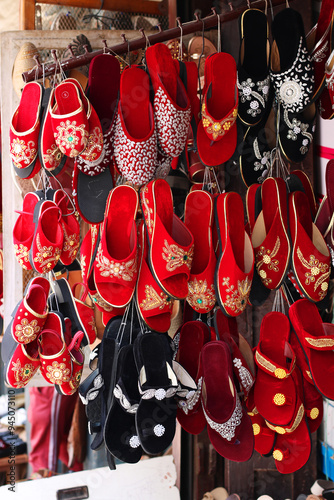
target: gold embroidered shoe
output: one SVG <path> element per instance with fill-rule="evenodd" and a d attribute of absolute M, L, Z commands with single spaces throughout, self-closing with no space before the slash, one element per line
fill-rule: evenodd
<path fill-rule="evenodd" d="M 193 257 L 193 250 L 194 244 L 193 236 L 185 225 L 173 212 L 173 202 L 171 188 L 165 180 L 158 179 L 151 182 L 141 189 L 140 194 L 140 201 L 145 224 L 149 247 L 149 265 L 154 277 L 159 285 L 165 293 L 176 299 L 183 299 L 187 297 L 188 293 L 188 285 Z"/>
<path fill-rule="evenodd" d="M 263 183 L 261 188 L 262 204 L 262 210 L 257 218 L 253 229 L 251 238 L 254 249 L 256 270 L 264 286 L 272 290 L 279 288 L 287 273 L 290 259 L 290 243 L 287 229 L 288 225 L 287 204 L 287 191 L 285 182 L 280 178 L 268 177 Z"/>
<path fill-rule="evenodd" d="M 291 238 L 293 247 L 292 252 L 292 268 L 296 282 L 295 286 L 300 292 L 310 300 L 317 302 L 323 299 L 327 294 L 331 269 L 331 262 L 330 253 L 325 241 L 318 228 L 313 223 L 310 208 L 306 194 L 302 192 L 299 191 L 289 194 L 289 217 Z"/>
<path fill-rule="evenodd" d="M 35 207 L 40 201 L 38 194 L 34 192 L 28 192 L 24 197 L 22 211 L 19 211 L 19 216 L 15 223 L 13 230 L 13 239 L 15 256 L 22 268 L 26 270 L 31 270 L 32 266 L 29 260 L 29 252 L 31 248 L 33 240 L 35 226 L 34 225 L 33 216 Z"/>
<path fill-rule="evenodd" d="M 289 309 L 289 317 L 293 328 L 302 349 L 307 362 L 310 377 L 318 390 L 323 396 L 334 401 L 334 325 L 323 323 L 321 317 L 315 304 L 311 303 L 306 299 L 300 299 L 293 303 Z"/>
<path fill-rule="evenodd" d="M 205 62 L 205 75 L 204 98 L 201 112 L 201 119 L 198 125 L 197 134 L 197 144 L 199 156 L 203 164 L 207 166 L 217 166 L 227 161 L 233 154 L 235 150 L 237 141 L 237 135 L 236 120 L 238 112 L 238 100 L 237 77 L 236 63 L 232 56 L 226 53 L 220 52 L 208 57 Z"/>
<path fill-rule="evenodd" d="M 135 221 L 137 215 L 138 203 L 138 194 L 136 190 L 128 185 L 119 185 L 110 192 L 107 202 L 104 221 L 102 226 L 101 235 L 101 240 L 97 252 L 94 265 L 94 278 L 96 289 L 105 302 L 114 307 L 125 307 L 131 300 L 133 296 L 137 279 L 138 269 L 137 233 Z"/>

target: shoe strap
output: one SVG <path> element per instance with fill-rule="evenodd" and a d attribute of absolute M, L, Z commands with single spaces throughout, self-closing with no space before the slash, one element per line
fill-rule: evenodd
<path fill-rule="evenodd" d="M 76 332 L 71 342 L 68 346 L 68 350 L 71 352 L 74 349 L 79 350 L 80 346 L 81 343 L 84 336 L 84 335 L 83 331 L 79 330 L 81 331 Z"/>
<path fill-rule="evenodd" d="M 295 415 L 295 417 L 291 425 L 287 427 L 271 425 L 267 420 L 266 423 L 269 429 L 270 429 L 281 435 L 288 433 L 289 434 L 294 432 L 298 427 L 302 421 L 304 417 L 305 413 L 305 409 L 303 405 L 299 400 L 300 405 L 299 403 L 298 409 Z"/>
<path fill-rule="evenodd" d="M 278 379 L 283 380 L 291 375 L 295 367 L 296 361 L 296 357 L 289 344 L 287 344 L 291 351 L 292 355 L 292 360 L 290 365 L 290 369 L 286 369 L 288 368 L 275 363 L 262 353 L 260 348 L 261 344 L 260 343 L 256 349 L 255 356 L 255 361 L 258 367 L 265 372 L 270 375 Z"/>
<path fill-rule="evenodd" d="M 313 349 L 321 351 L 329 351 L 334 349 L 334 335 L 329 335 L 322 337 L 308 335 L 303 338 L 307 347 Z"/>
<path fill-rule="evenodd" d="M 19 210 L 15 210 L 15 214 L 16 213 L 20 215 L 22 215 L 33 216 L 33 212 L 27 212 L 22 210 L 22 211 Z"/>
<path fill-rule="evenodd" d="M 202 124 L 205 131 L 207 135 L 212 141 L 216 141 L 222 138 L 230 129 L 235 122 L 237 117 L 238 111 L 238 92 L 236 95 L 235 103 L 232 109 L 227 113 L 223 119 L 219 121 L 215 121 L 213 117 L 210 114 L 207 109 L 207 100 L 208 92 L 207 92 L 204 99 L 201 110 L 202 114 Z"/>

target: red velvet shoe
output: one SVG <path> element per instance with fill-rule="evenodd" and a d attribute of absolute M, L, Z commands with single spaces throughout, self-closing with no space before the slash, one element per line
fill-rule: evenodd
<path fill-rule="evenodd" d="M 23 178 L 29 178 L 34 176 L 40 168 L 40 164 L 38 158 L 38 140 L 40 128 L 40 121 L 42 109 L 43 88 L 39 82 L 30 82 L 24 86 L 19 105 L 15 111 L 11 121 L 10 130 L 10 157 L 18 175 Z"/>
<path fill-rule="evenodd" d="M 188 229 L 182 221 L 173 213 L 173 202 L 171 188 L 165 180 L 158 179 L 151 182 L 140 190 L 140 200 L 149 243 L 149 264 L 153 275 L 159 285 L 165 293 L 176 299 L 183 299 L 187 297 L 188 293 L 188 282 L 190 274 L 193 256 L 193 237 Z"/>
<path fill-rule="evenodd" d="M 261 190 L 262 196 L 262 210 L 255 223 L 252 234 L 252 243 L 254 248 L 256 269 L 264 286 L 272 290 L 276 289 L 280 287 L 287 273 L 290 259 L 290 243 L 287 230 L 288 226 L 287 203 L 287 191 L 285 182 L 280 178 L 269 177 L 263 182 Z"/>
<path fill-rule="evenodd" d="M 303 350 L 313 382 L 320 393 L 327 398 L 334 400 L 334 378 L 330 375 L 334 369 L 334 327 L 329 324 L 323 324 L 316 305 L 311 303 L 306 299 L 302 299 L 293 303 L 289 310 L 289 317 L 299 342 Z"/>
<path fill-rule="evenodd" d="M 76 84 L 70 81 L 65 80 L 57 86 L 54 91 L 54 95 L 55 103 L 51 111 L 51 122 L 56 144 L 62 153 L 72 158 L 77 156 L 84 151 L 88 144 L 89 130 L 87 115 Z"/>
<path fill-rule="evenodd" d="M 235 150 L 237 142 L 237 135 L 236 120 L 238 112 L 238 103 L 237 72 L 235 60 L 230 54 L 219 52 L 208 57 L 205 62 L 205 77 L 204 98 L 201 113 L 201 120 L 198 124 L 197 133 L 197 146 L 199 155 L 203 164 L 209 166 L 216 166 L 224 163 L 231 158 Z"/>
<path fill-rule="evenodd" d="M 27 345 L 18 344 L 14 352 L 7 365 L 5 365 L 5 382 L 11 387 L 18 389 L 25 387 L 32 378 L 37 372 L 40 367 L 40 363 L 37 340 L 36 339 Z"/>
<path fill-rule="evenodd" d="M 289 217 L 291 238 L 293 247 L 292 254 L 292 268 L 298 287 L 306 297 L 315 302 L 322 300 L 327 294 L 331 268 L 331 260 L 329 251 L 325 241 L 317 227 L 313 224 L 309 205 L 307 197 L 304 193 L 297 191 L 289 195 Z"/>
<path fill-rule="evenodd" d="M 245 228 L 250 237 L 252 234 L 257 217 L 257 213 L 260 207 L 261 203 L 261 185 L 257 183 L 250 185 L 247 191 L 246 198 L 246 202 L 247 220 L 248 222 L 246 228 Z"/>
<path fill-rule="evenodd" d="M 145 71 L 139 67 L 133 66 L 123 71 L 120 84 L 120 98 L 118 108 L 118 115 L 115 126 L 114 149 L 114 154 L 118 169 L 123 176 L 134 185 L 142 185 L 148 182 L 153 178 L 156 167 L 157 155 L 157 140 L 152 103 L 150 102 L 149 87 L 149 77 Z"/>
<path fill-rule="evenodd" d="M 197 389 L 190 399 L 178 402 L 177 418 L 182 428 L 191 434 L 197 435 L 204 430 L 206 423 L 201 404 L 202 376 L 200 365 L 200 359 L 201 351 L 204 345 L 211 340 L 210 331 L 207 325 L 200 321 L 190 321 L 183 324 L 179 333 L 178 348 L 176 360 L 189 374 L 197 384 Z"/>
<path fill-rule="evenodd" d="M 167 155 L 174 158 L 179 156 L 185 147 L 191 118 L 191 107 L 188 95 L 179 76 L 168 48 L 164 43 L 158 43 L 157 44 L 147 47 L 145 55 L 148 69 L 151 79 L 154 91 L 154 108 L 158 139 L 160 145 Z"/>
<path fill-rule="evenodd" d="M 297 190 L 304 191 L 307 196 L 311 211 L 312 216 L 313 220 L 316 216 L 318 210 L 317 201 L 316 201 L 312 185 L 309 178 L 305 172 L 301 170 L 294 170 L 290 175 L 287 181 L 289 188 L 289 192 Z M 292 186 L 290 181 L 290 180 L 292 181 Z M 299 184 L 300 188 L 297 187 Z"/>
<path fill-rule="evenodd" d="M 71 332 L 71 322 L 69 318 L 65 318 L 65 323 L 64 338 L 67 349 L 70 355 L 71 360 L 72 364 L 71 377 L 67 383 L 66 381 L 56 386 L 59 393 L 65 395 L 70 395 L 74 394 L 77 390 L 79 386 L 81 379 L 83 369 L 84 361 L 84 353 L 80 347 L 84 334 L 81 330 L 77 332 L 72 339 Z"/>
<path fill-rule="evenodd" d="M 94 267 L 94 279 L 97 290 L 103 299 L 110 305 L 114 307 L 125 307 L 131 300 L 134 293 L 138 273 L 137 234 L 135 222 L 138 206 L 138 195 L 136 190 L 128 185 L 120 185 L 113 189 L 109 195 L 106 208 L 105 215 L 101 233 L 101 240 L 98 249 Z"/>
<path fill-rule="evenodd" d="M 17 308 L 12 324 L 12 334 L 14 339 L 19 343 L 26 344 L 36 340 L 42 330 L 48 315 L 48 307 L 47 302 L 50 286 L 48 280 L 42 277 L 36 277 L 30 281 L 24 298 Z"/>
<path fill-rule="evenodd" d="M 267 457 L 272 455 L 274 448 L 277 436 L 276 432 L 269 428 L 263 418 L 258 412 L 255 407 L 252 411 L 248 411 L 248 415 L 251 419 L 254 437 L 254 449 L 260 454 Z"/>
<path fill-rule="evenodd" d="M 236 316 L 242 313 L 246 307 L 251 287 L 254 269 L 254 256 L 251 242 L 249 237 L 244 228 L 244 212 L 242 200 L 239 194 L 231 192 L 219 195 L 215 199 L 215 217 L 219 240 L 219 256 L 216 269 L 215 280 L 215 284 L 216 294 L 219 305 L 225 314 L 229 316 Z"/>
<path fill-rule="evenodd" d="M 241 462 L 249 460 L 252 454 L 254 447 L 254 440 L 252 426 L 251 422 L 245 410 L 242 406 L 235 386 L 233 382 L 233 375 L 231 355 L 228 347 L 226 343 L 219 341 L 208 342 L 202 349 L 201 356 L 201 363 L 203 372 L 202 393 L 202 405 L 207 424 L 208 435 L 212 444 L 218 453 L 227 459 Z"/>
<path fill-rule="evenodd" d="M 60 221 L 63 232 L 64 238 L 62 250 L 60 257 L 62 263 L 67 266 L 73 263 L 77 255 L 80 244 L 80 225 L 72 206 L 72 210 L 68 208 L 68 196 L 63 190 L 56 190 L 52 199 L 61 211 L 61 221 Z"/>
<path fill-rule="evenodd" d="M 34 219 L 35 229 L 34 237 L 30 251 L 30 261 L 36 271 L 42 274 L 44 274 L 51 271 L 59 261 L 63 246 L 63 231 L 60 223 L 61 215 L 60 209 L 54 202 L 47 200 L 43 201 L 35 207 L 33 219 Z"/>
<path fill-rule="evenodd" d="M 33 219 L 34 210 L 37 204 L 40 200 L 39 196 L 35 193 L 29 192 L 24 196 L 22 212 L 18 212 L 19 216 L 15 223 L 13 230 L 13 237 L 14 249 L 16 258 L 23 269 L 27 270 L 31 270 L 32 268 L 29 258 L 29 252 L 32 245 L 35 227 Z"/>
<path fill-rule="evenodd" d="M 213 198 L 208 192 L 201 190 L 189 192 L 185 202 L 184 222 L 194 238 L 194 256 L 192 264 L 190 277 L 188 283 L 188 292 L 187 301 L 194 310 L 200 313 L 206 313 L 212 310 L 215 305 L 216 301 L 214 285 L 214 278 L 216 263 L 216 258 L 212 241 L 212 226 L 214 221 L 213 212 Z"/>
<path fill-rule="evenodd" d="M 143 320 L 151 330 L 158 332 L 166 332 L 170 329 L 173 300 L 170 296 L 164 293 L 155 280 L 149 268 L 148 261 L 148 246 L 144 223 L 142 222 L 138 230 L 139 238 L 139 246 L 141 254 L 140 265 L 136 290 L 136 299 L 139 312 Z"/>
<path fill-rule="evenodd" d="M 321 96 L 322 117 L 328 119 L 332 119 L 334 115 L 334 49 L 330 55 L 326 62 L 325 66 L 325 70 L 326 84 Z"/>
<path fill-rule="evenodd" d="M 295 368 L 296 357 L 288 341 L 290 334 L 290 324 L 288 319 L 284 314 L 277 312 L 272 312 L 265 315 L 261 323 L 260 336 L 260 340 L 255 352 L 255 359 L 258 369 L 254 389 L 254 403 L 259 412 L 265 420 L 274 425 L 288 427 L 292 425 L 297 406 L 301 405 L 295 381 L 291 375 Z"/>

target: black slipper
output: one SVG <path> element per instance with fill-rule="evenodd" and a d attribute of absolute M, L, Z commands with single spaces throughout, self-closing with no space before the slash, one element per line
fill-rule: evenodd
<path fill-rule="evenodd" d="M 163 452 L 171 443 L 174 437 L 176 425 L 176 419 L 177 403 L 174 397 L 178 389 L 178 383 L 177 378 L 172 368 L 172 357 L 165 341 L 160 334 L 154 333 L 147 333 L 137 338 L 134 344 L 134 350 L 135 360 L 139 374 L 138 384 L 141 397 L 139 405 L 136 413 L 136 425 L 137 431 L 142 447 L 146 453 L 153 455 Z"/>
<path fill-rule="evenodd" d="M 120 350 L 117 362 L 117 382 L 113 391 L 114 396 L 109 410 L 105 428 L 104 438 L 107 449 L 112 455 L 123 462 L 132 463 L 137 463 L 140 459 L 143 452 L 137 432 L 135 424 L 135 416 L 140 400 L 140 395 L 138 389 L 138 373 L 134 358 L 133 349 L 133 344 L 124 347 Z"/>

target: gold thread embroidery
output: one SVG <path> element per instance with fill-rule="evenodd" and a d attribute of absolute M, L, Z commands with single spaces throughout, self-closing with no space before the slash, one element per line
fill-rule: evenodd
<path fill-rule="evenodd" d="M 273 401 L 275 405 L 280 406 L 284 405 L 286 401 L 286 398 L 284 394 L 280 393 L 276 393 L 273 398 Z"/>
<path fill-rule="evenodd" d="M 10 145 L 10 155 L 12 160 L 14 164 L 17 168 L 21 168 L 24 166 L 20 163 L 24 163 L 26 166 L 30 165 L 37 155 L 37 151 L 35 142 L 31 140 L 26 143 L 24 140 L 18 139 L 13 139 Z"/>
<path fill-rule="evenodd" d="M 245 309 L 250 292 L 251 286 L 251 282 L 247 276 L 245 280 L 237 281 L 237 290 L 233 284 L 230 284 L 230 277 L 223 277 L 222 282 L 222 287 L 225 287 L 226 298 L 223 301 L 224 307 L 228 308 L 236 313 L 241 313 Z"/>
<path fill-rule="evenodd" d="M 208 134 L 212 135 L 213 140 L 216 140 L 219 136 L 222 137 L 228 132 L 235 121 L 238 113 L 237 108 L 234 108 L 228 116 L 222 120 L 217 122 L 212 119 L 206 112 L 206 105 L 203 101 L 202 108 L 202 123 L 204 128 Z"/>
<path fill-rule="evenodd" d="M 321 348 L 334 347 L 334 340 L 329 338 L 320 338 L 316 339 L 308 337 L 305 337 L 305 339 L 310 345 L 314 347 Z"/>
<path fill-rule="evenodd" d="M 158 292 L 150 285 L 145 285 L 145 294 L 146 298 L 141 301 L 140 306 L 144 311 L 154 310 L 153 309 L 159 308 L 159 310 L 163 310 L 166 306 L 170 309 L 172 305 L 172 300 L 168 295 L 163 292 L 161 292 L 159 296 Z"/>
<path fill-rule="evenodd" d="M 315 407 L 311 409 L 310 413 L 310 417 L 313 421 L 314 420 L 319 416 L 319 409 Z"/>
<path fill-rule="evenodd" d="M 282 451 L 277 449 L 275 449 L 273 453 L 273 458 L 278 461 L 282 461 L 284 457 Z"/>
<path fill-rule="evenodd" d="M 57 132 L 54 132 L 55 141 L 59 148 L 61 152 L 70 156 L 71 157 L 77 156 L 80 153 L 73 147 L 80 144 L 86 147 L 89 133 L 86 128 L 85 124 L 77 125 L 76 121 L 71 122 L 70 120 L 66 120 L 61 122 L 56 128 Z M 66 150 L 70 148 L 70 152 Z"/>
<path fill-rule="evenodd" d="M 32 363 L 26 363 L 26 364 L 22 366 L 21 363 L 20 359 L 18 357 L 17 361 L 12 363 L 12 367 L 11 369 L 14 373 L 14 377 L 16 381 L 15 387 L 20 388 L 25 386 L 30 379 L 35 374 L 38 369 L 38 366 L 34 367 Z"/>
<path fill-rule="evenodd" d="M 188 282 L 188 289 L 189 293 L 187 297 L 187 301 L 193 309 L 198 310 L 202 309 L 209 310 L 213 308 L 216 302 L 215 292 L 213 283 L 209 288 L 206 280 L 197 280 L 195 277 L 193 280 Z"/>
<path fill-rule="evenodd" d="M 266 421 L 266 425 L 272 430 L 278 432 L 279 434 L 292 433 L 295 431 L 300 424 L 304 416 L 304 412 L 305 412 L 303 404 L 301 404 L 297 412 L 297 414 L 295 419 L 291 427 L 285 427 L 275 426 Z"/>
<path fill-rule="evenodd" d="M 56 264 L 60 258 L 61 250 L 57 247 L 49 246 L 51 247 L 42 246 L 40 240 L 40 236 L 38 232 L 36 239 L 36 243 L 38 250 L 34 258 L 34 262 L 39 263 L 41 268 L 43 272 L 49 272 Z"/>
<path fill-rule="evenodd" d="M 169 244 L 165 238 L 164 243 L 162 258 L 167 262 L 166 267 L 167 271 L 171 272 L 180 267 L 186 265 L 190 271 L 193 257 L 193 244 L 188 252 L 174 244 L 169 245 Z"/>
<path fill-rule="evenodd" d="M 70 375 L 70 370 L 66 367 L 65 363 L 59 363 L 55 360 L 50 367 L 50 365 L 47 366 L 47 370 L 46 375 L 50 382 L 54 384 L 60 384 L 64 382 L 68 382 L 70 380 L 69 373 Z"/>
<path fill-rule="evenodd" d="M 145 187 L 141 189 L 141 199 L 143 206 L 144 209 L 143 214 L 145 218 L 145 224 L 147 228 L 149 233 L 152 234 L 154 225 L 153 216 L 153 209 L 149 207 L 149 201 L 147 197 L 145 196 L 148 192 L 148 189 L 146 185 Z"/>
<path fill-rule="evenodd" d="M 308 285 L 314 282 L 314 293 L 320 285 L 320 290 L 318 294 L 320 299 L 324 298 L 327 292 L 328 286 L 327 280 L 329 279 L 330 273 L 329 265 L 320 261 L 314 255 L 310 255 L 309 261 L 306 260 L 301 251 L 299 247 L 297 249 L 297 255 L 302 265 L 310 271 L 305 272 L 305 284 Z M 316 279 L 317 275 L 319 277 Z"/>
<path fill-rule="evenodd" d="M 15 326 L 15 334 L 17 337 L 19 342 L 26 343 L 30 342 L 36 339 L 38 332 L 39 334 L 40 328 L 36 319 L 32 320 L 29 324 L 29 322 L 27 318 L 23 318 L 20 323 Z"/>
<path fill-rule="evenodd" d="M 261 269 L 263 265 L 267 266 L 267 269 L 271 271 L 278 272 L 279 260 L 274 258 L 277 254 L 279 250 L 280 246 L 280 239 L 281 238 L 277 237 L 273 250 L 267 249 L 263 246 L 260 246 L 260 248 L 256 254 L 256 268 L 258 273 L 266 286 L 268 286 L 273 280 L 267 277 L 267 272 L 263 269 Z"/>
<path fill-rule="evenodd" d="M 48 168 L 52 170 L 56 168 L 59 165 L 63 155 L 62 153 L 56 144 L 52 144 L 50 148 L 45 151 L 47 152 L 43 154 L 43 159 L 45 164 L 48 163 Z"/>
<path fill-rule="evenodd" d="M 265 358 L 257 351 L 256 350 L 255 356 L 256 360 L 260 366 L 264 367 L 264 368 L 273 373 L 275 372 L 276 368 L 276 366 L 270 362 Z"/>
<path fill-rule="evenodd" d="M 110 260 L 103 255 L 102 248 L 100 244 L 98 251 L 96 259 L 96 265 L 99 270 L 99 273 L 104 277 L 112 277 L 124 280 L 125 281 L 132 281 L 137 271 L 137 257 L 124 262 L 115 262 L 114 260 Z"/>
<path fill-rule="evenodd" d="M 20 245 L 15 244 L 14 247 L 15 251 L 15 255 L 19 263 L 24 269 L 28 269 L 26 263 L 29 263 L 29 251 L 28 247 L 27 247 L 22 244 L 18 244 Z"/>

